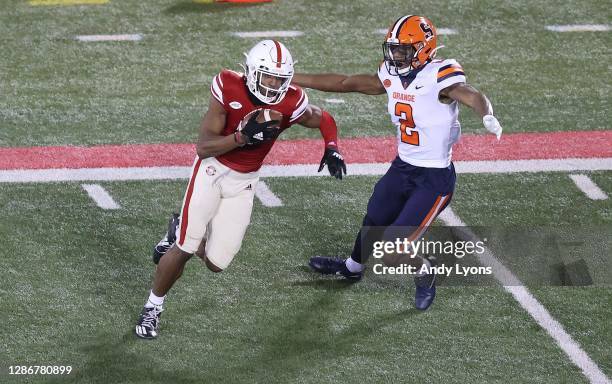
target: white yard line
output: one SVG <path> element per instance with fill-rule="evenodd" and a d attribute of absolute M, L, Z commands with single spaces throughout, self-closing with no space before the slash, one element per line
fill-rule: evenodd
<path fill-rule="evenodd" d="M 328 103 L 333 103 L 338 104 L 345 103 L 345 100 L 343 99 L 332 98 L 328 98 L 323 100 Z"/>
<path fill-rule="evenodd" d="M 232 32 L 232 35 L 243 38 L 259 38 L 280 37 L 296 37 L 301 36 L 305 33 L 301 31 L 283 30 L 277 31 L 261 31 L 239 32 Z"/>
<path fill-rule="evenodd" d="M 279 197 L 278 197 L 272 192 L 264 181 L 260 180 L 257 184 L 255 192 L 255 196 L 259 199 L 264 206 L 269 207 L 278 207 L 283 206 L 283 204 Z"/>
<path fill-rule="evenodd" d="M 608 198 L 605 192 L 598 187 L 587 175 L 581 174 L 573 174 L 569 176 L 579 189 L 588 197 L 593 200 L 604 200 Z"/>
<path fill-rule="evenodd" d="M 0 183 L 56 182 L 77 181 L 109 181 L 179 179 L 188 179 L 192 167 L 186 166 L 172 166 L 165 167 L 100 168 L 23 170 L 0 170 Z M 499 174 L 525 172 L 548 172 L 559 171 L 564 172 L 606 170 L 612 170 L 612 158 L 589 158 L 585 159 L 515 160 L 483 161 L 458 161 L 454 163 L 457 173 L 486 173 Z M 323 172 L 317 173 L 318 164 L 299 164 L 297 165 L 266 165 L 261 168 L 260 177 L 320 177 L 327 175 Z M 390 163 L 348 163 L 348 175 L 383 175 L 389 167 Z"/>
<path fill-rule="evenodd" d="M 456 29 L 446 28 L 436 28 L 436 31 L 438 35 L 454 35 L 458 33 Z M 376 32 L 378 34 L 387 34 L 388 30 L 387 28 L 383 29 L 377 29 Z"/>
<path fill-rule="evenodd" d="M 454 35 L 458 33 L 457 30 L 449 28 L 437 28 L 436 31 L 439 35 Z"/>
<path fill-rule="evenodd" d="M 82 184 L 83 188 L 99 207 L 106 210 L 115 209 L 119 209 L 120 207 L 113 199 L 112 197 L 104 188 L 97 184 Z"/>
<path fill-rule="evenodd" d="M 580 25 L 579 24 L 575 25 L 549 25 L 545 28 L 550 31 L 557 32 L 601 32 L 610 30 L 610 26 L 603 24 L 584 24 Z"/>
<path fill-rule="evenodd" d="M 458 173 L 506 173 L 529 172 L 539 172 L 562 171 L 569 172 L 579 170 L 608 170 L 612 169 L 612 158 L 570 158 L 566 159 L 546 159 L 524 160 L 507 160 L 485 161 L 461 161 L 455 162 L 456 169 Z"/>
<path fill-rule="evenodd" d="M 592 383 L 603 384 L 610 384 L 610 381 L 597 365 L 571 336 L 565 331 L 563 327 L 529 291 L 515 275 L 499 261 L 491 251 L 485 247 L 485 252 L 476 255 L 480 263 L 491 268 L 495 277 L 520 305 L 554 340 L 576 366 L 580 368 L 585 377 Z M 447 226 L 465 227 L 466 225 L 449 207 L 438 216 Z M 477 236 L 466 227 L 461 234 L 462 240 L 477 241 Z"/>
<path fill-rule="evenodd" d="M 75 37 L 77 41 L 88 42 L 96 42 L 117 41 L 138 41 L 142 40 L 142 35 L 138 34 L 114 34 L 112 35 L 80 35 Z"/>
<path fill-rule="evenodd" d="M 63 6 L 82 5 L 96 5 L 105 4 L 109 2 L 109 0 L 29 0 L 29 4 L 33 6 L 52 6 L 59 5 Z"/>

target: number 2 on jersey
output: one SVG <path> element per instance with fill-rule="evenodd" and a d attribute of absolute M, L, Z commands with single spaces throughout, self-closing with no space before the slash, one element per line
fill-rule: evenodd
<path fill-rule="evenodd" d="M 401 137 L 401 141 L 404 143 L 417 146 L 419 145 L 419 133 L 412 129 L 416 127 L 413 117 L 412 112 L 412 108 L 410 104 L 400 103 L 396 103 L 395 108 L 395 115 L 399 117 Z"/>

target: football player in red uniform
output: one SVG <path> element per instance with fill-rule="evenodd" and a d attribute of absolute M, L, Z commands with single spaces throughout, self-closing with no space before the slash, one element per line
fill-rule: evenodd
<path fill-rule="evenodd" d="M 214 77 L 211 87 L 211 96 L 208 109 L 202 121 L 197 146 L 197 152 L 181 211 L 180 220 L 176 220 L 176 231 L 171 230 L 169 236 L 177 239 L 159 261 L 150 294 L 135 328 L 136 335 L 142 338 L 157 338 L 164 297 L 181 274 L 186 263 L 196 251 L 211 271 L 220 272 L 226 268 L 239 250 L 250 219 L 258 173 L 263 161 L 281 132 L 294 124 L 319 129 L 325 141 L 325 149 L 319 172 L 326 164 L 332 176 L 340 179 L 347 169 L 338 148 L 337 129 L 333 116 L 316 106 L 309 104 L 307 94 L 300 88 L 290 84 L 294 73 L 292 56 L 284 45 L 274 40 L 264 40 L 255 45 L 246 56 L 245 75 L 226 69 Z M 257 121 L 258 112 L 252 112 L 263 108 L 282 114 L 280 121 Z"/>

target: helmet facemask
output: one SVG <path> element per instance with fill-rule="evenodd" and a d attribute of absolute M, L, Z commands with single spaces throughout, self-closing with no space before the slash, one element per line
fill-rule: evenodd
<path fill-rule="evenodd" d="M 290 83 L 294 73 L 294 62 L 290 53 L 285 46 L 274 40 L 263 40 L 253 47 L 246 56 L 246 72 L 247 86 L 249 90 L 257 99 L 266 104 L 272 105 L 280 103 L 284 98 L 289 88 Z"/>
<path fill-rule="evenodd" d="M 417 49 L 413 44 L 405 44 L 390 42 L 384 42 L 382 46 L 383 50 L 384 59 L 387 69 L 391 75 L 406 75 L 411 71 L 420 67 L 424 64 L 419 61 L 418 57 L 419 53 L 422 49 L 422 45 Z"/>
<path fill-rule="evenodd" d="M 251 68 L 247 67 L 247 85 L 252 94 L 258 98 L 261 101 L 267 104 L 278 104 L 284 97 L 287 91 L 292 78 L 293 74 L 282 74 L 274 72 L 262 67 L 258 68 Z"/>
<path fill-rule="evenodd" d="M 432 23 L 425 17 L 414 15 L 406 15 L 396 20 L 389 29 L 383 47 L 383 54 L 387 69 L 391 75 L 399 75 L 406 76 L 412 71 L 418 71 L 435 58 L 437 47 L 437 33 Z"/>

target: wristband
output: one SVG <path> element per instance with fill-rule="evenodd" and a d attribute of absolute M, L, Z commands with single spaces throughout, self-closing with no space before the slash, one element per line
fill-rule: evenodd
<path fill-rule="evenodd" d="M 325 143 L 325 147 L 338 147 L 338 138 L 337 127 L 336 123 L 334 119 L 328 112 L 323 110 L 319 129 L 323 138 Z"/>

